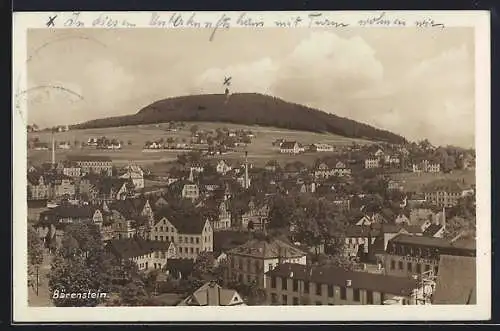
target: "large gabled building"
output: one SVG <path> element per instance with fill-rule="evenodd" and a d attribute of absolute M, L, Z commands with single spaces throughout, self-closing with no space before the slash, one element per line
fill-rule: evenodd
<path fill-rule="evenodd" d="M 150 230 L 149 239 L 156 241 L 169 241 L 174 242 L 177 248 L 177 253 L 180 258 L 185 258 L 196 259 L 199 253 L 206 251 L 213 252 L 213 230 L 209 220 L 199 215 L 182 215 L 172 212 L 167 209 L 161 209 L 155 216 L 155 220 Z"/>
<path fill-rule="evenodd" d="M 227 252 L 228 267 L 228 271 L 227 275 L 228 279 L 234 280 L 246 284 L 250 284 L 254 282 L 261 288 L 266 286 L 264 278 L 265 273 L 283 263 L 293 263 L 306 264 L 307 260 L 307 253 L 292 244 L 279 239 L 254 239 L 232 249 Z"/>

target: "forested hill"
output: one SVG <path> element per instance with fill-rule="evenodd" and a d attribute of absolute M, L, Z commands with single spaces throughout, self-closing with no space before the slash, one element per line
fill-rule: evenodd
<path fill-rule="evenodd" d="M 155 102 L 145 107 L 135 114 L 130 115 L 93 120 L 71 127 L 77 129 L 113 127 L 131 125 L 160 123 L 174 121 L 186 121 L 221 122 L 246 125 L 257 125 L 305 131 L 330 133 L 353 138 L 359 138 L 397 143 L 404 143 L 406 138 L 385 130 L 381 130 L 371 126 L 301 105 L 288 102 L 275 97 L 260 94 L 248 93 L 240 94 L 232 94 L 226 101 L 226 96 L 221 94 L 199 95 L 194 95 L 170 98 Z"/>

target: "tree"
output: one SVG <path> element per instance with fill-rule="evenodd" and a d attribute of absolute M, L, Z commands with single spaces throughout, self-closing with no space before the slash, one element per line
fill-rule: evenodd
<path fill-rule="evenodd" d="M 207 143 L 209 146 L 213 146 L 215 141 L 213 137 L 212 136 L 208 136 L 207 139 Z"/>
<path fill-rule="evenodd" d="M 271 205 L 269 215 L 269 228 L 281 228 L 290 226 L 290 222 L 292 214 L 295 208 L 295 205 L 292 199 L 281 195 L 276 195 L 271 202 Z"/>
<path fill-rule="evenodd" d="M 212 253 L 206 251 L 202 251 L 197 257 L 193 266 L 193 276 L 203 280 L 208 277 L 212 278 L 215 264 L 215 259 Z"/>
<path fill-rule="evenodd" d="M 28 226 L 28 239 L 27 241 L 28 245 L 27 249 L 28 261 L 28 286 L 34 286 L 37 293 L 38 294 L 39 277 L 38 272 L 40 266 L 43 262 L 43 243 L 35 229 L 31 226 Z"/>
<path fill-rule="evenodd" d="M 251 139 L 250 137 L 245 135 L 245 136 L 242 137 L 241 141 L 246 144 L 250 144 L 251 143 Z"/>
<path fill-rule="evenodd" d="M 120 292 L 120 305 L 127 306 L 140 306 L 144 305 L 145 301 L 147 301 L 148 297 L 145 287 L 145 285 L 143 281 L 139 279 L 135 279 L 123 287 Z"/>
<path fill-rule="evenodd" d="M 190 131 L 193 136 L 197 133 L 199 129 L 198 125 L 193 125 L 190 127 Z"/>
<path fill-rule="evenodd" d="M 116 290 L 120 285 L 115 281 L 133 278 L 129 270 L 124 269 L 126 265 L 119 261 L 105 249 L 100 232 L 97 226 L 91 223 L 76 223 L 66 226 L 61 248 L 57 250 L 48 276 L 49 280 L 49 289 L 52 293 L 59 292 L 59 297 L 53 297 L 53 301 L 56 306 L 95 306 L 103 301 L 103 298 L 61 298 L 60 294 L 82 293 L 93 292 L 110 293 Z"/>

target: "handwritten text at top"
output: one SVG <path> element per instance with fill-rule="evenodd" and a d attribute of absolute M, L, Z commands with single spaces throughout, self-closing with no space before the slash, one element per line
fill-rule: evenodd
<path fill-rule="evenodd" d="M 292 28 L 328 28 L 363 27 L 406 27 L 429 28 L 445 28 L 444 24 L 437 22 L 431 18 L 426 18 L 415 20 L 410 22 L 403 18 L 383 12 L 379 14 L 369 15 L 365 18 L 359 20 L 353 24 L 344 21 L 333 19 L 328 14 L 320 13 L 310 13 L 302 15 L 296 15 L 270 21 L 265 21 L 262 14 L 258 14 L 243 12 L 234 16 L 224 13 L 218 17 L 208 19 L 203 15 L 195 12 L 191 13 L 164 13 L 152 12 L 148 21 L 148 25 L 152 27 L 167 28 L 202 28 L 211 30 L 210 40 L 213 40 L 217 31 L 221 29 L 228 29 L 232 27 L 260 28 L 267 27 Z M 122 28 L 130 28 L 137 27 L 133 16 L 126 19 L 116 17 L 111 14 L 102 13 L 98 14 L 88 22 L 81 19 L 80 12 L 73 12 L 70 17 L 63 22 L 63 26 L 76 28 L 83 27 Z"/>

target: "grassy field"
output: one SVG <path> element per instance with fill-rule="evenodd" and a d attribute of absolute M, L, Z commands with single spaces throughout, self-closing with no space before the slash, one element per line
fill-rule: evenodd
<path fill-rule="evenodd" d="M 435 174 L 433 173 L 404 173 L 396 174 L 391 176 L 393 179 L 402 181 L 402 184 L 406 191 L 419 191 L 422 187 L 424 185 L 436 180 L 453 180 L 461 182 L 468 186 L 475 185 L 475 178 L 476 178 L 474 170 L 456 170 L 451 173 L 444 174 L 440 173 Z"/>
<path fill-rule="evenodd" d="M 74 147 L 70 150 L 56 150 L 56 159 L 65 159 L 67 154 L 99 155 L 111 157 L 117 165 L 124 164 L 131 161 L 147 166 L 175 160 L 178 152 L 174 151 L 166 151 L 144 152 L 143 147 L 146 141 L 152 141 L 162 138 L 166 139 L 170 137 L 189 140 L 191 134 L 189 129 L 192 123 L 187 123 L 186 129 L 175 132 L 166 132 L 167 124 L 146 125 L 112 128 L 100 129 L 72 130 L 72 131 L 56 133 L 55 137 L 56 141 L 87 142 L 89 138 L 104 136 L 117 139 L 125 143 L 121 150 L 102 150 Z M 247 148 L 249 155 L 249 160 L 257 165 L 263 165 L 270 159 L 275 159 L 281 162 L 300 160 L 308 164 L 324 153 L 303 154 L 299 156 L 282 155 L 272 146 L 272 142 L 279 138 L 287 140 L 295 140 L 305 145 L 315 143 L 326 143 L 338 146 L 351 144 L 355 142 L 362 144 L 372 143 L 366 140 L 348 138 L 331 134 L 322 134 L 265 127 L 237 125 L 222 123 L 201 123 L 196 123 L 201 130 L 212 130 L 225 127 L 236 130 L 240 129 L 251 130 L 256 135 L 252 142 Z M 29 150 L 27 159 L 34 164 L 51 161 L 51 151 L 41 151 Z M 50 143 L 51 136 L 50 132 L 29 133 L 30 138 L 38 137 L 40 141 Z M 224 159 L 232 160 L 243 159 L 244 155 L 243 149 L 241 152 L 234 152 L 223 156 Z M 130 139 L 133 145 L 127 145 Z"/>

